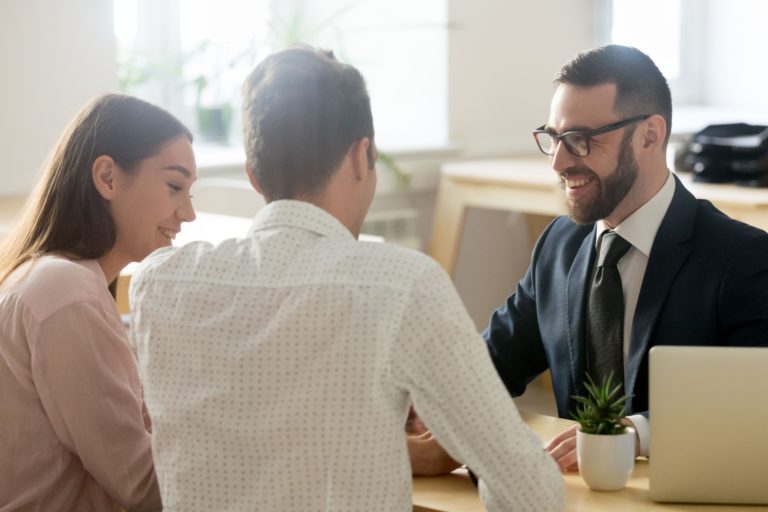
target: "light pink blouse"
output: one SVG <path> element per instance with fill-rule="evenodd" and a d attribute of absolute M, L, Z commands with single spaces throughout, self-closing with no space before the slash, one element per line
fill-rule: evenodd
<path fill-rule="evenodd" d="M 17 269 L 0 288 L 0 511 L 70 511 L 161 510 L 161 502 L 151 454 L 150 424 L 133 355 L 129 347 L 125 330 L 108 289 L 106 278 L 97 260 L 75 261 L 57 256 L 44 256 Z"/>

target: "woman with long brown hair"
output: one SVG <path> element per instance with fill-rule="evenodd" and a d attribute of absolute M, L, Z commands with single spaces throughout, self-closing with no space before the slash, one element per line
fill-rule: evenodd
<path fill-rule="evenodd" d="M 160 510 L 161 502 L 151 454 L 150 424 L 143 398 L 136 365 L 109 287 L 127 263 L 141 260 L 155 249 L 169 245 L 183 223 L 194 219 L 189 190 L 197 174 L 190 133 L 176 118 L 158 107 L 129 96 L 111 94 L 100 97 L 85 107 L 66 129 L 49 160 L 15 231 L 4 240 L 0 253 L 0 447 L 0 510 L 64 511 Z"/>

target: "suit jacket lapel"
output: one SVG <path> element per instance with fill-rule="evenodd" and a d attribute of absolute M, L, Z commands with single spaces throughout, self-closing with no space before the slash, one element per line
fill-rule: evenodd
<path fill-rule="evenodd" d="M 647 352 L 649 343 L 658 317 L 668 293 L 680 268 L 688 257 L 690 252 L 690 240 L 692 236 L 697 206 L 696 200 L 675 176 L 675 190 L 673 198 L 656 235 L 643 280 L 633 321 L 627 370 L 625 377 L 625 389 L 629 392 L 633 392 L 636 379 L 641 363 Z"/>
<path fill-rule="evenodd" d="M 585 300 L 589 286 L 588 282 L 595 255 L 595 230 L 593 229 L 584 239 L 571 266 L 568 276 L 566 292 L 566 306 L 565 310 L 568 326 L 568 339 L 572 389 L 579 394 L 583 393 L 583 383 L 586 364 L 585 317 Z"/>

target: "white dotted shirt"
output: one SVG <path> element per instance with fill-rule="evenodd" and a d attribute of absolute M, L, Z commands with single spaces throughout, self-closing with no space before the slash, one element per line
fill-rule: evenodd
<path fill-rule="evenodd" d="M 296 201 L 276 201 L 260 211 L 247 238 L 227 240 L 216 247 L 203 242 L 157 251 L 140 265 L 131 284 L 130 299 L 135 306 L 132 338 L 137 347 L 147 403 L 153 423 L 153 452 L 165 511 L 410 511 L 412 480 L 403 429 L 410 401 L 448 453 L 470 466 L 481 480 L 480 494 L 489 510 L 560 510 L 563 498 L 563 481 L 552 459 L 543 451 L 541 442 L 522 422 L 448 276 L 426 255 L 387 244 L 358 242 L 332 215 L 312 205 Z"/>

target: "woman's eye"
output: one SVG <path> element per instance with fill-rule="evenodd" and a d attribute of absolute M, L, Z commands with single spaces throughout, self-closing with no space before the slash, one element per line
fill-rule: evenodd
<path fill-rule="evenodd" d="M 174 192 L 179 192 L 183 189 L 180 186 L 169 183 L 168 185 L 170 189 Z"/>

